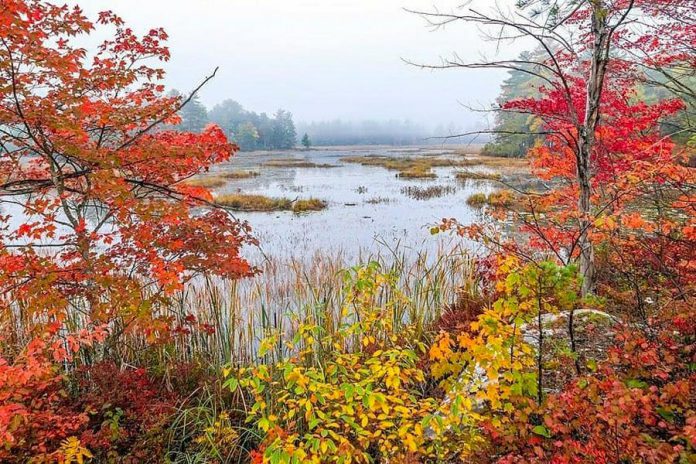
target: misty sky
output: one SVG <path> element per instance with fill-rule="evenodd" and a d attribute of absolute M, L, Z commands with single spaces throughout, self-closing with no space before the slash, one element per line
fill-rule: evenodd
<path fill-rule="evenodd" d="M 153 26 L 163 26 L 170 35 L 171 61 L 165 66 L 168 71 L 167 84 L 184 91 L 191 89 L 217 66 L 221 67 L 217 77 L 202 90 L 201 99 L 209 107 L 225 98 L 235 99 L 251 110 L 271 112 L 280 107 L 293 112 L 296 122 L 332 119 L 360 120 L 407 119 L 431 127 L 452 122 L 465 127 L 482 117 L 462 107 L 460 103 L 475 106 L 488 105 L 495 97 L 505 73 L 501 71 L 467 70 L 427 71 L 404 64 L 402 58 L 423 62 L 437 62 L 440 56 L 457 52 L 460 56 L 476 60 L 495 53 L 494 45 L 484 41 L 475 26 L 461 24 L 434 31 L 418 16 L 405 12 L 403 8 L 450 11 L 463 0 L 109 0 L 83 0 L 78 2 L 89 16 L 107 8 L 121 15 L 135 30 L 142 32 Z M 506 55 L 514 55 L 522 49 L 520 44 L 503 48 Z M 493 2 L 481 0 L 477 4 L 484 9 L 492 7 Z"/>

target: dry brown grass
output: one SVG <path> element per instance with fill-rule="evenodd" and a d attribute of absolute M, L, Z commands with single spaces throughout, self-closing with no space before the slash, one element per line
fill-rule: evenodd
<path fill-rule="evenodd" d="M 202 187 L 210 189 L 218 188 L 223 186 L 226 184 L 226 180 L 224 177 L 215 175 L 208 175 L 206 176 L 194 177 L 186 180 L 182 182 L 183 184 L 196 187 Z"/>
<path fill-rule="evenodd" d="M 325 201 L 315 198 L 311 198 L 307 199 L 301 199 L 294 202 L 292 207 L 292 211 L 296 213 L 318 211 L 325 209 L 327 207 L 327 203 Z"/>
<path fill-rule="evenodd" d="M 341 161 L 349 163 L 360 164 L 366 166 L 379 166 L 391 170 L 399 171 L 397 177 L 414 179 L 423 178 L 435 178 L 436 174 L 432 172 L 432 167 L 453 167 L 459 165 L 459 161 L 453 159 L 433 157 L 421 157 L 417 158 L 409 157 L 369 156 L 354 156 L 350 157 L 341 158 Z"/>
<path fill-rule="evenodd" d="M 274 198 L 256 194 L 240 194 L 236 193 L 219 195 L 215 199 L 216 203 L 238 211 L 255 212 L 286 211 L 292 211 L 296 213 L 318 211 L 325 209 L 328 204 L 324 201 L 316 198 L 302 199 L 294 201 L 287 198 Z"/>
<path fill-rule="evenodd" d="M 501 173 L 481 172 L 469 171 L 463 170 L 465 171 L 458 171 L 455 176 L 458 180 L 501 180 Z"/>
<path fill-rule="evenodd" d="M 257 171 L 252 171 L 236 170 L 234 171 L 228 171 L 220 175 L 226 179 L 243 179 L 256 177 L 261 174 Z"/>
<path fill-rule="evenodd" d="M 432 179 L 437 177 L 435 173 L 430 170 L 430 168 L 422 166 L 414 166 L 414 167 L 401 171 L 397 175 L 397 177 L 409 179 Z"/>
<path fill-rule="evenodd" d="M 512 210 L 518 210 L 523 209 L 524 205 L 523 199 L 512 191 L 510 190 L 505 189 L 501 190 L 498 190 L 486 195 L 482 193 L 477 193 L 468 197 L 466 202 L 470 206 L 476 208 L 481 208 L 486 205 L 496 208 L 504 208 Z"/>
<path fill-rule="evenodd" d="M 215 197 L 215 203 L 240 211 L 252 211 L 261 212 L 268 211 L 291 210 L 293 202 L 289 199 L 285 198 L 273 198 L 262 195 L 246 194 L 225 194 Z"/>

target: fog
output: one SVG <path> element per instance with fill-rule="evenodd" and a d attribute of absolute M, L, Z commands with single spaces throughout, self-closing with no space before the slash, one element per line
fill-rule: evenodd
<path fill-rule="evenodd" d="M 480 120 L 482 115 L 467 110 L 463 105 L 480 106 L 491 104 L 506 73 L 501 71 L 467 70 L 427 71 L 404 63 L 403 59 L 435 64 L 440 58 L 456 52 L 462 57 L 475 60 L 496 54 L 495 45 L 482 40 L 481 33 L 473 25 L 456 24 L 434 32 L 423 19 L 404 9 L 452 11 L 462 0 L 199 0 L 195 2 L 179 0 L 91 0 L 79 2 L 89 16 L 109 8 L 121 16 L 138 32 L 157 26 L 164 27 L 170 35 L 171 61 L 166 64 L 168 85 L 185 91 L 191 89 L 216 67 L 220 68 L 216 78 L 201 91 L 201 100 L 209 107 L 226 98 L 233 98 L 251 110 L 271 112 L 281 107 L 292 112 L 296 121 L 347 120 L 405 120 L 432 128 L 453 123 L 460 127 L 468 127 Z M 507 57 L 516 54 L 521 48 L 507 45 L 503 50 Z M 480 1 L 474 4 L 483 9 L 490 9 L 494 2 Z"/>

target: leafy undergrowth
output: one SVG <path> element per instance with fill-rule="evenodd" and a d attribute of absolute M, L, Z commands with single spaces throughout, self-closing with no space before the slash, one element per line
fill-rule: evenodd
<path fill-rule="evenodd" d="M 635 45 L 648 45 L 653 66 L 668 67 L 690 63 L 672 50 L 690 31 L 683 16 L 694 10 L 690 2 L 569 2 L 572 31 L 591 31 L 638 3 L 656 14 L 659 34 L 620 30 L 605 45 L 588 35 L 547 49 L 561 75 L 544 71 L 537 95 L 502 102 L 500 109 L 530 115 L 543 138 L 527 154 L 544 190 L 521 197 L 506 191 L 475 199 L 494 218 L 509 218 L 519 233 L 507 237 L 492 223 L 462 224 L 449 217 L 430 229 L 434 233 L 450 231 L 487 247 L 479 258 L 436 256 L 434 265 L 420 252 L 411 268 L 392 249 L 391 264 L 365 263 L 344 271 L 314 255 L 314 275 L 298 264 L 265 263 L 269 278 L 284 279 L 286 286 L 274 294 L 265 280 L 253 287 L 256 305 L 238 303 L 242 281 L 259 273 L 243 256 L 243 247 L 256 243 L 247 223 L 235 220 L 226 209 L 317 211 L 325 202 L 236 194 L 212 196 L 216 178 L 205 176 L 213 164 L 227 161 L 238 149 L 215 124 L 193 134 L 175 130 L 184 99 L 164 94 L 163 70 L 146 64 L 170 60 L 165 31 L 156 28 L 139 37 L 115 13 L 103 12 L 93 24 L 77 9 L 37 0 L 3 2 L 0 12 L 0 80 L 1 168 L 0 202 L 11 204 L 0 217 L 0 463 L 159 463 L 548 463 L 559 464 L 688 463 L 696 461 L 696 226 L 693 213 L 696 178 L 688 164 L 695 140 L 681 146 L 662 132 L 664 116 L 675 117 L 688 106 L 681 98 L 641 101 L 640 66 L 613 57 L 643 54 Z M 508 166 L 517 160 L 369 157 L 345 160 L 397 170 L 402 176 L 429 177 L 434 166 Z M 600 69 L 609 59 L 594 124 L 580 121 L 594 88 L 583 70 L 591 42 L 631 52 L 591 57 Z M 114 34 L 93 51 L 82 49 L 90 33 L 106 25 Z M 199 311 L 188 312 L 187 300 L 197 300 Z M 455 300 L 436 318 L 448 298 Z"/>

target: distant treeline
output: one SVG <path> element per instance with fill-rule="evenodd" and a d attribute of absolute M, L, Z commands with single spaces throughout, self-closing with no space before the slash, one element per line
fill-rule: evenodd
<path fill-rule="evenodd" d="M 429 130 L 422 126 L 407 120 L 369 121 L 354 122 L 337 119 L 330 121 L 303 123 L 298 123 L 298 134 L 306 133 L 314 145 L 328 146 L 347 145 L 392 145 L 397 146 L 435 144 L 441 144 L 446 141 L 442 137 L 465 132 L 464 130 L 452 124 L 448 126 L 440 125 L 434 130 Z M 467 138 L 456 140 L 456 143 L 469 142 Z"/>
<path fill-rule="evenodd" d="M 423 128 L 409 121 L 392 120 L 383 122 L 375 121 L 349 122 L 349 121 L 336 120 L 298 124 L 298 133 L 307 133 L 313 144 L 326 146 L 347 145 L 411 145 L 423 143 L 429 135 Z"/>
<path fill-rule="evenodd" d="M 339 120 L 305 123 L 297 123 L 297 129 L 291 113 L 281 109 L 271 116 L 247 110 L 239 103 L 230 99 L 225 100 L 208 110 L 195 95 L 179 112 L 183 122 L 176 128 L 183 131 L 199 132 L 209 123 L 215 123 L 223 129 L 230 140 L 235 141 L 243 151 L 262 150 L 287 149 L 295 148 L 300 143 L 305 146 L 370 145 L 392 145 L 397 146 L 454 143 L 479 142 L 488 140 L 484 136 L 458 138 L 450 140 L 445 137 L 469 131 L 455 125 L 441 125 L 431 130 L 407 120 L 369 121 L 354 122 Z M 171 95 L 181 95 L 176 90 Z"/>
<path fill-rule="evenodd" d="M 294 148 L 297 142 L 297 135 L 291 112 L 280 109 L 273 115 L 269 116 L 265 113 L 257 113 L 244 109 L 242 105 L 231 99 L 225 100 L 208 110 L 195 95 L 180 111 L 182 122 L 177 128 L 183 131 L 199 132 L 209 123 L 215 123 L 223 129 L 230 140 L 238 144 L 242 150 L 248 151 L 255 150 L 287 149 Z"/>

